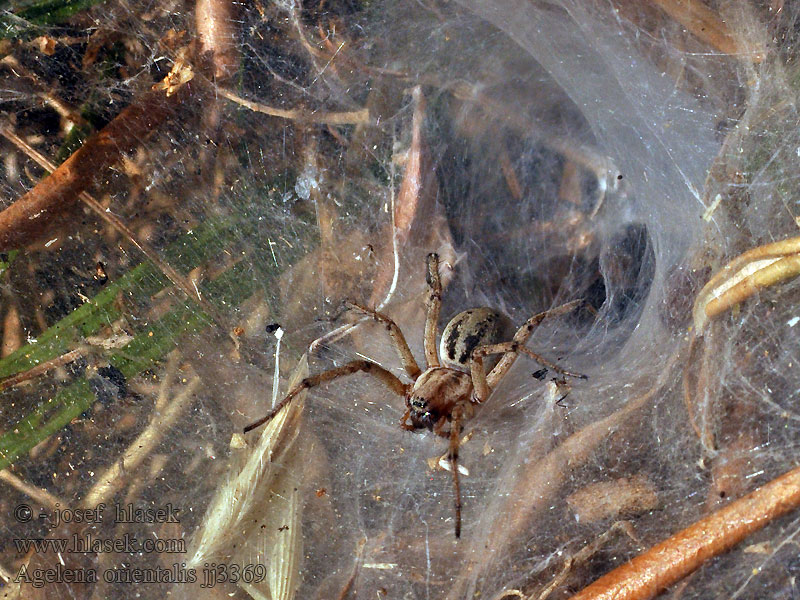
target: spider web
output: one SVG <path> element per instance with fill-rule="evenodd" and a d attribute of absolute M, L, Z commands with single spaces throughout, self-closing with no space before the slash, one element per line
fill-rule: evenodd
<path fill-rule="evenodd" d="M 25 502 L 38 509 L 97 506 L 180 507 L 180 524 L 102 522 L 89 528 L 93 536 L 188 540 L 187 553 L 91 554 L 81 567 L 122 573 L 181 565 L 202 577 L 207 564 L 264 567 L 259 581 L 216 582 L 212 590 L 180 581 L 136 588 L 124 581 L 55 592 L 82 597 L 213 597 L 218 591 L 252 598 L 406 598 L 537 597 L 556 581 L 552 597 L 564 597 L 735 497 L 739 497 L 795 466 L 798 428 L 797 281 L 770 286 L 710 322 L 692 347 L 692 302 L 713 273 L 747 249 L 796 236 L 797 82 L 795 55 L 798 8 L 790 3 L 711 2 L 705 32 L 683 22 L 673 2 L 420 1 L 257 3 L 234 8 L 221 31 L 235 76 L 193 64 L 192 92 L 167 123 L 134 134 L 140 144 L 89 189 L 132 233 L 130 237 L 82 206 L 55 228 L 3 255 L 3 378 L 75 351 L 81 356 L 3 392 L 0 457 L 22 483 L 0 496 L 0 515 Z M 379 307 L 399 324 L 418 363 L 423 364 L 425 256 L 435 250 L 443 257 L 445 286 L 440 329 L 459 311 L 480 305 L 501 309 L 518 325 L 533 314 L 581 297 L 588 307 L 541 323 L 528 346 L 589 380 L 562 383 L 523 356 L 467 425 L 461 452 L 463 538 L 454 541 L 452 476 L 436 465 L 447 442 L 399 428 L 404 404 L 375 379 L 358 374 L 308 392 L 303 407 L 265 433 L 237 434 L 271 406 L 276 345 L 273 323 L 281 325 L 279 391 L 308 372 L 318 372 L 366 356 L 408 381 L 383 327 L 340 314 L 344 299 Z M 56 163 L 74 150 L 65 122 L 97 132 L 181 64 L 199 27 L 194 13 L 211 9 L 174 3 L 161 9 L 114 1 L 41 23 L 26 7 L 4 14 L 16 45 L 9 46 L 0 92 L 5 122 L 19 136 Z M 798 516 L 788 515 L 698 571 L 680 592 L 682 598 L 796 597 Z M 2 185 L 5 208 L 47 175 L 23 147 L 6 136 Z M 76 525 L 57 530 L 9 518 L 0 537 L 0 575 L 16 573 L 23 561 L 12 541 L 86 533 Z M 184 280 L 177 281 L 141 251 L 143 242 Z M 33 564 L 50 568 L 58 559 L 43 553 Z"/>

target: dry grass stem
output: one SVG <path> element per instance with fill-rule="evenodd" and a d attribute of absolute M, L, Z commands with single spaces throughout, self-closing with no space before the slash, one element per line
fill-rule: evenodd
<path fill-rule="evenodd" d="M 50 370 L 67 364 L 86 354 L 83 349 L 76 349 L 50 360 L 43 362 L 28 370 L 8 377 L 0 381 L 0 391 L 7 389 L 40 376 Z"/>
<path fill-rule="evenodd" d="M 43 488 L 39 488 L 27 483 L 16 476 L 10 470 L 7 469 L 0 471 L 0 480 L 23 493 L 44 507 L 48 507 L 52 511 L 60 508 L 63 510 L 68 507 L 68 503 L 60 499 Z"/>
<path fill-rule="evenodd" d="M 313 123 L 333 125 L 363 125 L 374 124 L 374 120 L 370 118 L 369 112 L 367 108 L 354 111 L 337 112 L 313 111 L 308 111 L 297 109 L 288 110 L 273 107 L 260 103 L 242 98 L 230 91 L 216 86 L 215 90 L 217 94 L 235 103 L 245 107 L 253 111 L 275 117 L 287 119 L 305 123 Z"/>
<path fill-rule="evenodd" d="M 200 377 L 194 377 L 161 413 L 154 415 L 146 429 L 140 434 L 123 454 L 98 478 L 97 482 L 84 497 L 80 505 L 84 507 L 93 507 L 102 502 L 107 502 L 123 485 L 132 472 L 150 455 L 169 428 L 175 423 L 192 401 L 201 383 Z"/>
<path fill-rule="evenodd" d="M 693 307 L 694 335 L 699 336 L 703 335 L 707 321 L 754 295 L 762 289 L 781 283 L 800 275 L 800 236 L 785 240 L 760 246 L 744 253 L 729 263 L 710 279 L 697 296 Z"/>

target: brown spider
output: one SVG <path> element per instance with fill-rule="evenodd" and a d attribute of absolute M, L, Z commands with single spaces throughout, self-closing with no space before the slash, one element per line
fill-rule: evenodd
<path fill-rule="evenodd" d="M 406 372 L 413 382 L 406 384 L 386 369 L 369 360 L 357 360 L 303 379 L 265 416 L 244 428 L 245 434 L 269 421 L 300 392 L 341 377 L 362 371 L 378 378 L 395 393 L 405 398 L 406 410 L 399 425 L 406 430 L 428 429 L 438 435 L 449 439 L 448 457 L 453 475 L 455 502 L 455 536 L 459 539 L 461 528 L 461 506 L 459 477 L 457 463 L 460 435 L 463 422 L 474 415 L 474 405 L 484 403 L 512 366 L 519 353 L 526 354 L 540 364 L 562 375 L 586 379 L 585 375 L 567 371 L 528 349 L 525 344 L 534 330 L 546 317 L 563 314 L 583 303 L 577 300 L 533 316 L 517 329 L 511 341 L 496 344 L 509 320 L 500 313 L 489 308 L 474 308 L 458 314 L 448 323 L 443 331 L 439 353 L 447 366 L 442 366 L 436 351 L 437 325 L 440 313 L 442 288 L 439 273 L 439 256 L 429 253 L 427 260 L 427 281 L 429 289 L 424 339 L 424 351 L 427 368 L 423 372 L 416 362 L 400 328 L 386 315 L 355 303 L 347 303 L 347 307 L 372 318 L 384 325 Z M 487 375 L 483 362 L 484 356 L 503 355 Z M 449 421 L 450 429 L 443 429 Z"/>

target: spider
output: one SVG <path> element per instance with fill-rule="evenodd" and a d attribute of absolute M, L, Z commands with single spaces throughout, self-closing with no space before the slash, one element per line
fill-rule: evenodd
<path fill-rule="evenodd" d="M 461 504 L 459 474 L 457 464 L 460 435 L 464 422 L 473 416 L 475 406 L 484 403 L 511 368 L 520 352 L 545 367 L 564 376 L 586 379 L 585 375 L 566 371 L 524 346 L 533 331 L 546 317 L 564 314 L 581 304 L 583 300 L 576 300 L 533 316 L 518 328 L 511 341 L 497 343 L 510 322 L 501 312 L 482 307 L 463 311 L 450 320 L 443 330 L 438 355 L 436 349 L 437 327 L 440 312 L 442 289 L 439 271 L 439 256 L 433 253 L 428 255 L 426 280 L 429 290 L 426 306 L 426 319 L 424 337 L 425 371 L 420 369 L 399 327 L 386 315 L 356 303 L 347 302 L 346 307 L 373 319 L 385 327 L 411 383 L 404 383 L 396 376 L 371 360 L 356 360 L 305 378 L 290 391 L 267 415 L 243 428 L 246 433 L 268 422 L 302 391 L 360 371 L 374 376 L 395 393 L 405 398 L 406 409 L 400 421 L 401 428 L 411 431 L 426 429 L 449 440 L 448 456 L 454 484 L 455 537 L 459 539 L 461 531 Z M 502 355 L 487 374 L 483 357 Z"/>

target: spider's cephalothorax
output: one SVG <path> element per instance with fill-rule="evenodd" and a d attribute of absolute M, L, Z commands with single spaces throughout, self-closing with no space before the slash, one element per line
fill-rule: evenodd
<path fill-rule="evenodd" d="M 461 312 L 448 322 L 443 332 L 439 353 L 436 347 L 437 327 L 441 304 L 441 287 L 438 256 L 430 253 L 427 260 L 427 279 L 429 290 L 424 339 L 426 369 L 422 371 L 413 356 L 401 330 L 388 316 L 358 304 L 348 302 L 348 307 L 373 319 L 385 326 L 411 383 L 403 383 L 397 376 L 370 360 L 357 360 L 306 378 L 297 385 L 264 417 L 244 428 L 245 433 L 269 421 L 301 391 L 359 371 L 374 375 L 397 394 L 405 398 L 406 408 L 400 424 L 406 430 L 426 429 L 449 439 L 448 456 L 453 474 L 455 502 L 455 536 L 460 537 L 461 521 L 460 485 L 457 464 L 460 434 L 464 422 L 473 416 L 475 407 L 485 401 L 510 369 L 519 353 L 526 354 L 545 367 L 565 376 L 585 378 L 585 376 L 565 370 L 528 349 L 525 344 L 538 324 L 547 317 L 563 314 L 577 307 L 582 301 L 577 300 L 533 316 L 511 335 L 510 321 L 500 313 L 488 308 L 474 308 Z M 484 357 L 494 358 L 496 363 L 484 364 Z"/>
<path fill-rule="evenodd" d="M 418 377 L 406 398 L 407 418 L 403 420 L 402 425 L 405 429 L 413 430 L 426 428 L 441 435 L 444 424 L 450 419 L 454 407 L 460 403 L 468 402 L 472 395 L 473 388 L 471 379 L 469 374 L 454 369 L 442 367 L 435 367 L 428 369 Z M 408 419 L 412 425 L 406 424 Z"/>

